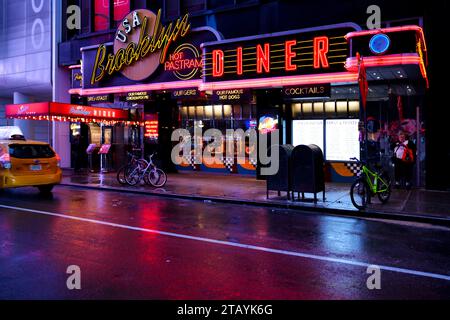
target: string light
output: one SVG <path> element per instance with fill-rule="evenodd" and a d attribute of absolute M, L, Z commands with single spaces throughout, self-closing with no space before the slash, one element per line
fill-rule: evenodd
<path fill-rule="evenodd" d="M 118 120 L 111 120 L 95 118 L 81 118 L 77 117 L 55 116 L 47 116 L 40 115 L 38 116 L 16 116 L 12 117 L 12 116 L 6 117 L 9 119 L 37 120 L 41 121 L 45 120 L 46 121 L 72 122 L 89 123 L 96 123 L 100 124 L 101 123 L 108 126 L 123 125 L 130 126 L 134 125 L 144 127 L 145 125 L 144 121 L 140 121 Z"/>

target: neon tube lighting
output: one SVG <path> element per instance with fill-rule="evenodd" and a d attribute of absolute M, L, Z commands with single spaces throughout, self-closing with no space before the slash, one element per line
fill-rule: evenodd
<path fill-rule="evenodd" d="M 420 69 L 421 73 L 427 84 L 427 88 L 429 87 L 429 83 L 427 75 L 425 66 L 423 61 L 418 54 L 395 54 L 397 55 L 383 56 L 371 57 L 367 57 L 363 58 L 364 64 L 367 67 L 379 67 L 397 65 L 418 65 Z M 358 61 L 357 57 L 347 58 L 345 65 L 346 69 L 350 72 L 358 72 Z"/>
<path fill-rule="evenodd" d="M 314 75 L 288 76 L 284 77 L 267 78 L 259 79 L 239 80 L 225 81 L 206 83 L 201 83 L 199 87 L 201 91 L 207 90 L 228 89 L 250 88 L 279 87 L 291 85 L 326 83 L 328 82 L 332 83 L 345 82 L 356 82 L 359 74 L 352 72 L 343 72 L 341 73 L 320 74 Z"/>
<path fill-rule="evenodd" d="M 77 65 L 72 65 L 68 67 L 70 69 L 81 68 L 81 64 Z"/>
<path fill-rule="evenodd" d="M 420 26 L 410 25 L 408 26 L 391 27 L 387 28 L 375 29 L 368 30 L 356 31 L 348 33 L 345 37 L 345 39 L 348 39 L 359 36 L 372 35 L 383 33 L 399 32 L 406 31 L 413 31 L 420 32 L 423 36 L 423 30 Z"/>
<path fill-rule="evenodd" d="M 419 36 L 420 40 L 423 45 L 423 50 L 426 56 L 427 48 L 424 33 L 422 28 L 418 26 L 414 25 L 409 25 L 407 26 L 403 26 L 393 27 L 378 29 L 367 30 L 357 31 L 351 32 L 346 35 L 345 38 L 347 41 L 353 37 L 369 35 L 373 35 L 381 33 L 401 32 L 406 31 L 414 31 L 419 34 Z M 425 60 L 427 61 L 427 57 Z"/>
<path fill-rule="evenodd" d="M 99 88 L 85 89 L 78 88 L 69 90 L 69 94 L 77 94 L 81 96 L 90 95 L 95 95 L 117 93 L 124 93 L 136 91 L 164 90 L 179 89 L 184 88 L 197 87 L 203 82 L 200 79 L 196 80 L 179 81 L 149 84 L 143 84 L 123 86 Z"/>
<path fill-rule="evenodd" d="M 385 56 L 365 57 L 363 59 L 365 67 L 377 67 L 397 65 L 414 64 L 421 64 L 421 59 L 418 54 L 413 53 L 411 54 L 398 54 Z M 353 72 L 357 71 L 358 67 L 358 61 L 357 57 L 347 58 L 345 66 L 347 70 Z"/>

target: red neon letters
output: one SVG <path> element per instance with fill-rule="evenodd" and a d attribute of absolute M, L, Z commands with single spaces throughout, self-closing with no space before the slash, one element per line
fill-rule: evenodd
<path fill-rule="evenodd" d="M 292 58 L 296 56 L 296 54 L 297 53 L 293 52 L 292 47 L 296 44 L 296 40 L 290 40 L 285 42 L 285 70 L 288 71 L 294 71 L 297 69 L 297 65 L 293 64 L 292 63 Z"/>
<path fill-rule="evenodd" d="M 330 68 L 330 65 L 328 60 L 329 44 L 329 38 L 326 36 L 320 36 L 312 39 L 313 45 L 313 66 L 316 69 Z M 256 69 L 257 74 L 271 73 L 271 58 L 279 58 L 280 56 L 271 57 L 271 43 L 264 43 L 260 44 L 256 44 L 256 62 L 250 62 L 249 66 L 256 64 Z M 277 50 L 280 51 L 284 51 L 284 57 L 281 56 L 284 61 L 284 70 L 288 72 L 295 71 L 300 67 L 308 67 L 311 65 L 298 65 L 295 59 L 297 56 L 296 47 L 298 43 L 296 39 L 284 41 L 284 50 Z M 212 51 L 212 76 L 216 78 L 224 76 L 224 60 L 233 57 L 233 53 L 225 58 L 224 50 L 216 49 Z M 243 75 L 244 71 L 243 46 L 237 46 L 235 50 L 236 63 L 234 71 L 236 75 Z M 275 61 L 274 63 L 282 63 L 282 61 Z M 256 70 L 251 70 L 246 70 L 246 72 L 250 72 Z M 311 47 L 310 43 L 306 48 L 304 49 Z M 245 60 L 253 60 L 251 58 Z M 274 69 L 279 69 L 278 67 Z"/>
<path fill-rule="evenodd" d="M 263 67 L 266 73 L 270 73 L 270 44 L 265 42 L 264 47 L 264 51 L 259 43 L 256 47 L 257 49 L 257 59 L 256 63 L 257 69 L 257 73 L 262 73 L 262 71 Z"/>
<path fill-rule="evenodd" d="M 243 73 L 243 66 L 242 62 L 243 60 L 242 55 L 243 57 L 242 51 L 243 53 L 243 49 L 242 47 L 238 47 L 236 53 L 236 71 L 237 75 L 242 75 Z"/>
<path fill-rule="evenodd" d="M 213 50 L 212 53 L 212 65 L 213 77 L 219 77 L 223 75 L 224 71 L 224 52 L 221 50 Z"/>
<path fill-rule="evenodd" d="M 317 69 L 322 67 L 324 68 L 328 68 L 329 66 L 327 55 L 329 48 L 329 41 L 328 37 L 324 36 L 320 37 L 315 37 L 314 40 L 314 68 Z"/>

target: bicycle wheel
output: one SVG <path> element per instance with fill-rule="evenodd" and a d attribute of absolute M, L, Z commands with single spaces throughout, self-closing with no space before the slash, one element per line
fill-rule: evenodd
<path fill-rule="evenodd" d="M 361 178 L 359 178 L 352 184 L 350 192 L 350 195 L 352 203 L 356 208 L 360 210 L 364 210 L 366 207 L 370 200 L 370 195 L 368 187 L 364 180 Z"/>
<path fill-rule="evenodd" d="M 389 199 L 391 194 L 391 181 L 389 175 L 384 172 L 380 175 L 380 179 L 378 180 L 377 191 L 378 198 L 383 204 L 388 202 Z"/>
<path fill-rule="evenodd" d="M 128 184 L 127 183 L 125 178 L 125 174 L 128 167 L 129 167 L 128 165 L 124 165 L 119 169 L 117 173 L 116 178 L 119 184 L 124 185 Z"/>
<path fill-rule="evenodd" d="M 150 184 L 155 187 L 162 187 L 166 184 L 167 180 L 167 176 L 165 172 L 162 170 L 157 168 L 153 170 L 150 170 L 148 174 L 147 179 Z"/>
<path fill-rule="evenodd" d="M 136 166 L 136 167 L 129 171 L 130 172 L 125 172 L 125 180 L 128 185 L 133 186 L 137 184 L 140 180 L 140 171 L 139 166 Z"/>

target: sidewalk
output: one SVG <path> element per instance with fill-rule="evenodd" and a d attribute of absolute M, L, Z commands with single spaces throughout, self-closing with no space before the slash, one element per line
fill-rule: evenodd
<path fill-rule="evenodd" d="M 120 185 L 116 180 L 116 173 L 103 174 L 95 173 L 87 173 L 75 174 L 70 170 L 64 170 L 64 174 L 62 184 L 71 186 L 147 194 L 207 201 L 254 205 L 315 211 L 338 215 L 362 216 L 367 217 L 423 222 L 439 224 L 450 225 L 450 192 L 446 192 L 422 190 L 393 190 L 389 203 L 382 205 L 376 198 L 365 212 L 358 212 L 352 205 L 349 194 L 350 185 L 339 183 L 326 183 L 326 201 L 322 202 L 322 194 L 318 193 L 318 202 L 314 203 L 312 194 L 305 194 L 306 200 L 299 201 L 296 194 L 295 200 L 287 200 L 286 193 L 282 192 L 280 198 L 276 191 L 271 191 L 267 201 L 266 196 L 266 182 L 258 180 L 251 176 L 185 171 L 169 174 L 167 184 L 162 188 L 156 189 L 149 186 L 143 185 L 133 187 Z"/>

